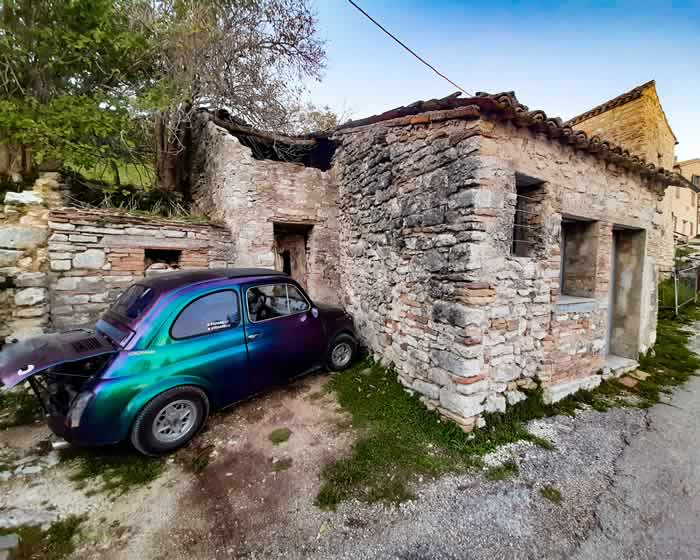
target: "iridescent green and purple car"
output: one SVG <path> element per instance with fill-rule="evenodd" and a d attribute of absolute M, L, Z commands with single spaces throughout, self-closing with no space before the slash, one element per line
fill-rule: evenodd
<path fill-rule="evenodd" d="M 79 330 L 41 336 L 5 346 L 0 354 L 0 380 L 6 389 L 28 380 L 43 405 L 51 431 L 76 445 L 108 445 L 129 439 L 137 450 L 148 455 L 164 454 L 186 444 L 203 425 L 211 409 L 228 406 L 322 366 L 338 371 L 350 366 L 358 347 L 351 317 L 341 309 L 313 304 L 300 285 L 283 273 L 264 269 L 233 269 L 166 273 L 137 283 L 127 288 L 97 323 L 95 332 Z"/>

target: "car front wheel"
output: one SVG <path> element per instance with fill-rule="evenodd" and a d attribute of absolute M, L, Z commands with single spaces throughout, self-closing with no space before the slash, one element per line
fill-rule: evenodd
<path fill-rule="evenodd" d="M 345 334 L 341 334 L 336 337 L 331 344 L 329 352 L 328 363 L 329 369 L 333 371 L 341 371 L 347 369 L 351 364 L 356 356 L 357 348 L 357 342 L 352 336 Z"/>
<path fill-rule="evenodd" d="M 155 456 L 166 454 L 187 444 L 202 427 L 208 415 L 209 405 L 206 395 L 201 389 L 190 386 L 182 386 L 165 391 L 154 398 L 143 408 L 136 418 L 131 431 L 131 441 L 134 447 L 144 455 Z"/>

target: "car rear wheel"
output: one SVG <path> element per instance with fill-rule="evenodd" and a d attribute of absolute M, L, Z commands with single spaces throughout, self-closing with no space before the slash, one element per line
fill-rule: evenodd
<path fill-rule="evenodd" d="M 165 391 L 154 398 L 144 407 L 138 415 L 133 425 L 131 433 L 131 441 L 134 447 L 143 455 L 156 456 L 168 453 L 187 444 L 202 427 L 208 415 L 209 405 L 206 395 L 201 389 L 190 386 L 182 386 Z"/>
<path fill-rule="evenodd" d="M 336 337 L 331 344 L 329 351 L 328 364 L 328 368 L 333 371 L 341 371 L 347 369 L 352 363 L 356 355 L 358 345 L 355 339 L 351 336 L 347 334 L 341 334 Z"/>

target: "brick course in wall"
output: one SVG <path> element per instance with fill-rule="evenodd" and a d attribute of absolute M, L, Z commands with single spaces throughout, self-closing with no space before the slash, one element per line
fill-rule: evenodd
<path fill-rule="evenodd" d="M 228 230 L 215 225 L 194 223 L 189 221 L 135 216 L 100 210 L 82 210 L 71 208 L 53 209 L 48 216 L 49 237 L 48 242 L 51 326 L 57 330 L 91 326 L 125 287 L 144 277 L 146 270 L 146 250 L 179 251 L 178 269 L 215 268 L 232 266 L 232 243 Z"/>

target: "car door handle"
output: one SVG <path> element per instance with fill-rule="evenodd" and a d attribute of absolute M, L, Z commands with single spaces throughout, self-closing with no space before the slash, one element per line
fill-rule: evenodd
<path fill-rule="evenodd" d="M 261 336 L 262 333 L 250 333 L 249 335 L 248 333 L 247 339 L 248 341 L 252 341 L 256 339 Z"/>

